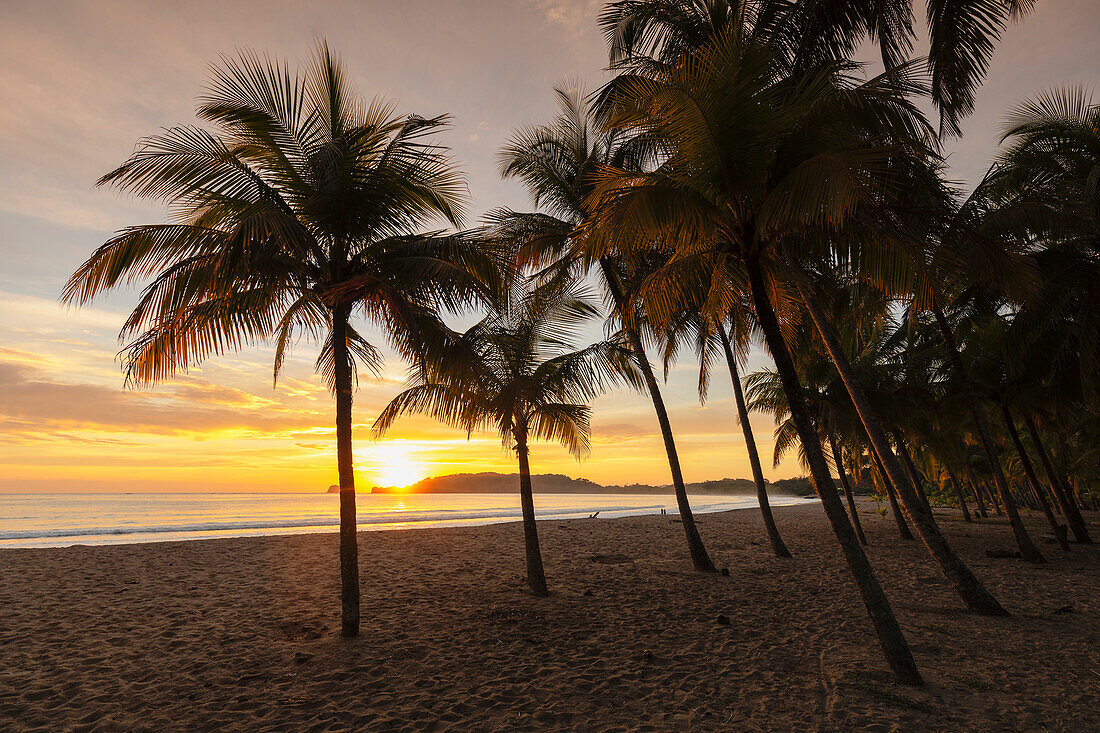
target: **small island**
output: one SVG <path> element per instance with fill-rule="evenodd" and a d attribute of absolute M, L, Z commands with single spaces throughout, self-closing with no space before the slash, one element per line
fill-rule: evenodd
<path fill-rule="evenodd" d="M 452 474 L 426 478 L 408 486 L 373 486 L 369 493 L 387 494 L 400 493 L 404 494 L 497 493 L 510 493 L 518 490 L 518 473 L 481 472 Z M 537 474 L 532 476 L 533 489 L 537 492 L 555 494 L 667 494 L 673 491 L 671 485 L 629 484 L 625 485 L 603 485 L 584 478 L 574 478 L 560 474 Z M 698 495 L 756 495 L 756 486 L 752 480 L 726 478 L 686 484 L 688 493 Z M 801 477 L 768 482 L 768 490 L 777 494 L 808 496 L 815 492 L 808 478 Z M 328 487 L 327 493 L 339 493 L 340 489 L 338 485 Z"/>

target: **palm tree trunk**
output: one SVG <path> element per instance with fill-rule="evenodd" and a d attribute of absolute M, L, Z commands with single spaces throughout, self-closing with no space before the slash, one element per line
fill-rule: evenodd
<path fill-rule="evenodd" d="M 905 519 L 904 515 L 899 506 L 896 489 L 886 473 L 881 461 L 873 446 L 869 446 L 869 450 L 875 463 L 878 474 L 886 490 L 892 513 L 899 531 L 899 534 L 903 540 L 913 540 L 915 539 L 911 532 Z"/>
<path fill-rule="evenodd" d="M 835 464 L 839 478 L 841 482 L 849 508 L 853 527 L 861 544 L 865 546 L 869 544 L 867 540 L 859 518 L 852 490 L 843 467 L 842 458 L 837 442 L 834 436 L 830 435 L 829 439 Z"/>
<path fill-rule="evenodd" d="M 639 334 L 635 328 L 624 328 L 653 404 L 661 431 L 673 481 L 675 496 L 694 568 L 701 572 L 718 572 L 699 535 L 686 491 L 675 442 L 667 412 L 659 387 Z M 621 311 L 626 307 L 626 299 L 612 265 L 606 258 L 601 258 L 600 263 L 605 282 L 617 308 Z"/>
<path fill-rule="evenodd" d="M 989 485 L 988 483 L 982 483 L 981 486 L 987 497 L 991 502 L 994 508 L 996 515 L 1003 516 L 1004 513 L 998 496 Z"/>
<path fill-rule="evenodd" d="M 886 596 L 847 518 L 828 469 L 815 426 L 812 422 L 804 394 L 769 297 L 757 257 L 749 254 L 745 259 L 749 287 L 757 317 L 788 400 L 789 410 L 808 461 L 812 479 L 826 515 L 857 585 L 886 659 L 896 679 L 903 684 L 919 685 L 923 682 L 903 633 Z"/>
<path fill-rule="evenodd" d="M 1034 495 L 1058 542 L 1060 548 L 1064 551 L 1071 551 L 1066 536 L 1066 526 L 1059 523 L 1056 518 L 1046 497 L 1046 493 L 1039 482 L 1028 454 L 1021 440 L 1010 411 L 1006 405 L 1002 403 L 1001 407 L 1004 420 L 1010 436 L 1019 456 L 1026 475 L 1034 491 Z"/>
<path fill-rule="evenodd" d="M 1030 436 L 1035 446 L 1062 513 L 1075 537 L 1075 541 L 1081 544 L 1091 544 L 1092 540 L 1089 535 L 1085 521 L 1073 499 L 1066 492 L 1057 477 L 1031 415 L 1026 415 L 1025 422 Z"/>
<path fill-rule="evenodd" d="M 746 445 L 754 480 L 756 485 L 758 502 L 769 539 L 775 555 L 781 558 L 790 558 L 791 554 L 782 539 L 776 526 L 770 505 L 757 448 L 749 422 L 749 417 L 732 347 L 724 329 L 721 325 L 718 329 L 729 369 L 734 393 L 736 406 Z"/>
<path fill-rule="evenodd" d="M 527 581 L 533 594 L 540 597 L 545 597 L 549 595 L 543 567 L 535 517 L 526 426 L 517 430 L 515 435 L 520 477 L 520 493 L 526 557 Z"/>
<path fill-rule="evenodd" d="M 1090 499 L 1086 502 L 1086 495 L 1073 485 L 1070 479 L 1068 467 L 1067 455 L 1070 451 L 1069 441 L 1064 428 L 1058 424 L 1056 428 L 1060 441 L 1060 455 L 1052 451 L 1051 455 L 1058 465 L 1059 469 L 1058 475 L 1061 479 L 1061 483 L 1068 497 L 1079 506 L 1092 511 L 1096 510 L 1096 503 Z"/>
<path fill-rule="evenodd" d="M 977 480 L 974 475 L 972 470 L 968 464 L 967 470 L 971 484 L 974 487 L 976 495 L 983 496 L 988 500 L 992 507 L 995 514 L 1000 516 L 1002 513 L 1000 506 L 993 492 L 989 490 L 984 483 Z"/>
<path fill-rule="evenodd" d="M 898 454 L 901 456 L 908 474 L 916 491 L 917 497 L 922 503 L 925 509 L 929 514 L 933 513 L 931 505 L 924 490 L 921 476 L 914 463 L 912 457 L 904 440 L 899 431 L 895 429 L 893 433 L 898 450 Z"/>
<path fill-rule="evenodd" d="M 1034 498 L 1029 486 L 1012 480 L 1014 496 L 1017 500 L 1018 505 L 1024 507 L 1028 512 L 1037 509 Z"/>
<path fill-rule="evenodd" d="M 969 485 L 978 507 L 979 516 L 983 519 L 989 518 L 984 498 L 982 493 L 971 478 Z"/>
<path fill-rule="evenodd" d="M 962 488 L 950 468 L 945 467 L 950 481 L 955 491 L 963 514 L 964 522 L 968 523 L 972 523 L 972 518 L 966 502 Z"/>
<path fill-rule="evenodd" d="M 952 330 L 939 306 L 933 303 L 933 311 L 945 343 L 948 358 L 962 386 L 964 395 L 978 431 L 981 442 L 986 453 L 1005 512 L 1008 517 L 1016 542 L 1024 559 L 1036 563 L 1045 562 L 1045 558 L 1032 541 L 1020 517 L 1007 480 L 1003 472 L 1000 460 L 992 440 L 988 422 L 979 404 L 958 350 Z"/>
<path fill-rule="evenodd" d="M 901 500 L 927 549 L 968 609 L 975 612 L 995 616 L 1006 616 L 1007 612 L 952 549 L 936 523 L 932 513 L 921 500 L 911 483 L 907 482 L 896 457 L 890 450 L 886 436 L 829 322 L 815 300 L 800 286 L 800 293 L 810 315 L 842 379 L 872 444 L 877 450 L 879 458 L 898 491 Z"/>
<path fill-rule="evenodd" d="M 339 550 L 341 574 L 341 634 L 346 637 L 358 636 L 360 623 L 360 596 L 352 437 L 352 373 L 350 356 L 347 345 L 347 334 L 350 309 L 346 306 L 337 306 L 333 311 L 333 351 L 335 367 L 337 459 L 340 493 L 340 541 Z"/>

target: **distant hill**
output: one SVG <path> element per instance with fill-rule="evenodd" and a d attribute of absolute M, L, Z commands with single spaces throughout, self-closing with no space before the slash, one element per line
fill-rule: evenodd
<path fill-rule="evenodd" d="M 813 484 L 807 476 L 778 480 L 773 482 L 768 482 L 769 490 L 773 490 L 777 493 L 799 496 L 812 496 L 816 494 Z"/>
<path fill-rule="evenodd" d="M 426 478 L 407 487 L 373 487 L 370 493 L 510 493 L 518 490 L 518 474 L 504 474 L 492 472 L 455 474 Z M 531 476 L 534 492 L 570 494 L 594 493 L 629 494 L 667 494 L 672 492 L 672 485 L 650 485 L 642 484 L 620 485 L 602 485 L 584 478 L 573 478 L 558 474 L 540 474 Z M 753 480 L 727 478 L 687 484 L 689 494 L 744 495 L 754 495 L 756 490 Z M 769 482 L 769 490 L 777 494 L 804 496 L 814 492 L 808 479 L 800 478 Z M 337 493 L 339 487 L 331 487 L 328 492 Z"/>

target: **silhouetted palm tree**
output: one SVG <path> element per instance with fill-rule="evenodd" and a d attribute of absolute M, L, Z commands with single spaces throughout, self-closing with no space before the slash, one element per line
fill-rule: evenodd
<path fill-rule="evenodd" d="M 730 374 L 736 408 L 756 489 L 758 504 L 773 553 L 778 557 L 789 558 L 791 554 L 779 533 L 770 504 L 765 481 L 739 373 L 739 366 L 747 357 L 750 330 L 748 313 L 743 303 L 736 306 L 696 303 L 702 290 L 693 286 L 698 284 L 688 280 L 681 282 L 682 288 L 671 288 L 665 267 L 657 271 L 662 275 L 661 283 L 643 282 L 637 295 L 642 303 L 652 305 L 658 297 L 667 304 L 659 312 L 665 313 L 670 305 L 684 308 L 668 322 L 657 324 L 656 332 L 663 345 L 666 375 L 680 347 L 692 341 L 700 361 L 699 380 L 699 399 L 704 402 L 708 393 L 712 363 L 716 359 L 724 359 Z M 716 266 L 711 291 L 718 290 L 728 293 L 721 283 L 720 268 Z M 728 311 L 731 324 L 728 332 L 725 325 L 726 315 L 715 317 L 715 312 Z M 646 311 L 651 321 L 655 314 Z"/>
<path fill-rule="evenodd" d="M 787 249 L 798 246 L 800 257 L 827 260 L 834 240 L 819 233 L 837 232 L 857 216 L 865 202 L 879 200 L 893 182 L 892 170 L 901 151 L 920 145 L 925 132 L 919 113 L 905 98 L 914 81 L 904 73 L 891 73 L 860 84 L 849 78 L 843 65 L 825 65 L 795 76 L 779 52 L 736 28 L 674 66 L 659 65 L 620 84 L 608 102 L 612 127 L 634 131 L 661 151 L 660 165 L 652 170 L 604 169 L 594 195 L 586 249 L 593 260 L 613 251 L 627 256 L 641 242 L 655 242 L 680 258 L 720 250 L 741 261 L 747 294 L 788 396 L 792 416 L 825 511 L 858 584 L 888 660 L 899 680 L 912 683 L 921 679 L 896 620 L 850 524 L 835 488 L 787 346 L 776 307 L 787 308 L 793 295 L 785 277 L 791 272 Z"/>
<path fill-rule="evenodd" d="M 997 231 L 1027 244 L 1040 279 L 1039 288 L 1018 310 L 1011 327 L 1015 356 L 1028 362 L 1033 387 L 1037 381 L 1046 388 L 1041 397 L 1024 406 L 1025 418 L 1059 504 L 1078 542 L 1091 542 L 1069 483 L 1052 469 L 1050 446 L 1071 445 L 1070 459 L 1080 467 L 1076 481 L 1084 485 L 1094 480 L 1098 458 L 1095 430 L 1100 414 L 1100 255 L 1100 192 L 1096 172 L 1100 167 L 1100 107 L 1085 88 L 1055 89 L 1020 104 L 1010 115 L 1003 139 L 1005 146 L 989 176 L 996 207 L 989 217 Z M 1037 422 L 1048 428 L 1042 437 Z"/>
<path fill-rule="evenodd" d="M 723 35 L 736 35 L 746 44 L 766 45 L 791 77 L 806 82 L 815 68 L 848 59 L 861 39 L 869 35 L 879 43 L 888 73 L 881 78 L 897 85 L 893 92 L 881 88 L 880 104 L 892 93 L 898 102 L 907 95 L 930 93 L 940 106 L 943 124 L 955 130 L 958 116 L 970 112 L 973 92 L 981 78 L 996 39 L 1007 17 L 1030 9 L 1031 2 L 982 3 L 982 7 L 936 7 L 930 16 L 932 85 L 929 89 L 915 82 L 910 64 L 902 63 L 912 44 L 912 9 L 909 0 L 868 5 L 848 0 L 819 0 L 789 3 L 769 0 L 677 2 L 673 0 L 623 0 L 608 7 L 602 18 L 614 65 L 627 71 L 605 88 L 600 103 L 610 116 L 619 96 L 631 96 L 631 88 Z M 889 441 L 860 384 L 854 378 L 832 329 L 801 276 L 787 277 L 788 286 L 798 292 L 849 392 L 889 488 L 895 488 L 930 550 L 970 609 L 997 615 L 1005 613 L 945 543 L 919 490 L 891 451 Z M 880 121 L 909 139 L 900 144 L 926 148 L 931 136 L 920 117 L 901 107 Z M 875 278 L 897 279 L 901 263 L 898 252 L 885 256 L 881 246 L 865 248 L 864 264 L 876 267 Z M 890 174 L 896 187 L 903 176 L 921 176 L 919 167 L 898 156 L 899 169 Z M 1016 520 L 1012 527 L 1025 555 L 1041 560 Z M 990 454 L 996 480 L 1003 491 L 1007 490 L 994 455 Z M 799 173 L 819 176 L 820 181 L 830 180 L 819 170 L 804 169 Z M 928 151 L 918 151 L 913 160 L 932 158 Z M 889 219 L 880 208 L 872 218 Z M 824 241 L 836 232 L 822 231 Z"/>
<path fill-rule="evenodd" d="M 589 403 L 608 386 L 623 380 L 640 387 L 629 349 L 617 341 L 601 341 L 578 351 L 572 350 L 577 329 L 599 312 L 583 300 L 574 286 L 555 282 L 522 294 L 516 287 L 497 311 L 463 333 L 455 335 L 434 358 L 422 362 L 409 387 L 394 398 L 375 421 L 374 432 L 383 434 L 402 413 L 423 413 L 471 433 L 479 429 L 495 429 L 505 446 L 514 448 L 518 457 L 528 585 L 536 596 L 548 595 L 539 545 L 533 503 L 528 449 L 531 438 L 559 442 L 579 459 L 589 451 Z"/>
<path fill-rule="evenodd" d="M 380 327 L 398 353 L 411 359 L 443 332 L 437 308 L 456 309 L 490 293 L 495 286 L 495 262 L 478 245 L 421 230 L 429 222 L 459 225 L 466 196 L 465 181 L 446 153 L 429 139 L 447 119 L 396 115 L 392 105 L 376 100 L 366 104 L 356 95 L 334 53 L 322 42 L 304 74 L 248 52 L 215 68 L 207 91 L 199 100 L 198 115 L 216 130 L 181 125 L 142 140 L 133 156 L 99 182 L 170 204 L 175 223 L 136 226 L 122 231 L 97 250 L 74 274 L 63 292 L 65 301 L 84 303 L 114 286 L 152 278 L 122 330 L 128 380 L 155 383 L 210 356 L 274 340 L 276 378 L 289 347 L 303 334 L 323 343 L 316 366 L 336 399 L 336 436 L 340 494 L 340 536 L 342 632 L 349 637 L 358 633 L 360 618 L 352 443 L 352 398 L 357 362 L 373 372 L 381 368 L 381 355 L 351 323 L 357 314 Z"/>
<path fill-rule="evenodd" d="M 670 468 L 675 495 L 694 568 L 704 572 L 717 572 L 698 532 L 686 490 L 674 435 L 660 387 L 646 353 L 642 330 L 643 319 L 631 310 L 630 282 L 620 263 L 608 254 L 591 264 L 578 255 L 579 227 L 589 218 L 585 203 L 601 167 L 608 165 L 636 167 L 643 150 L 630 138 L 615 131 L 603 133 L 596 128 L 578 89 L 562 86 L 555 89 L 561 113 L 551 124 L 525 127 L 515 133 L 501 153 L 501 171 L 503 176 L 518 178 L 528 190 L 540 212 L 535 213 L 501 210 L 493 213 L 492 235 L 513 245 L 520 268 L 533 268 L 546 275 L 580 277 L 594 264 L 598 265 L 599 279 L 612 306 L 612 314 L 632 348 L 656 414 Z"/>

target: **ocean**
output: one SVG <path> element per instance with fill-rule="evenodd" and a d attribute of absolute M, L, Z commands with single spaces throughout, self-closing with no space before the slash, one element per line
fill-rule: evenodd
<path fill-rule="evenodd" d="M 334 494 L 242 493 L 91 493 L 87 494 L 0 494 L 0 548 L 54 547 L 204 539 L 226 537 L 332 532 L 338 530 L 338 496 Z M 357 494 L 357 522 L 359 530 L 404 529 L 476 525 L 520 520 L 519 494 L 470 494 Z M 535 494 L 536 513 L 539 519 L 584 518 L 598 511 L 601 518 L 677 512 L 673 495 L 591 494 Z M 758 506 L 754 496 L 692 496 L 693 512 L 703 513 Z M 772 505 L 788 505 L 808 501 L 797 497 L 775 496 Z"/>

